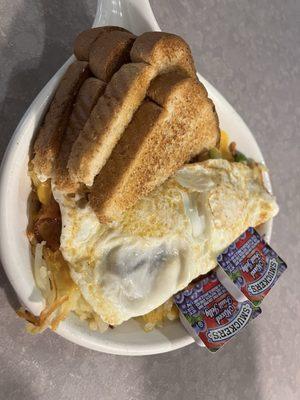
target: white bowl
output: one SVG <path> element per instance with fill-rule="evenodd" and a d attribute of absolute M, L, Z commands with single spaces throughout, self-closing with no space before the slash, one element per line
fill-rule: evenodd
<path fill-rule="evenodd" d="M 66 63 L 48 83 L 43 89 L 26 112 L 15 131 L 8 147 L 2 163 L 0 179 L 0 245 L 1 259 L 7 275 L 22 304 L 33 313 L 37 314 L 43 309 L 43 299 L 35 284 L 32 272 L 32 263 L 29 245 L 26 235 L 27 219 L 27 200 L 31 189 L 30 180 L 27 173 L 28 154 L 31 140 L 40 122 L 46 108 L 62 75 L 73 58 L 70 58 Z M 73 315 L 60 324 L 56 332 L 68 340 L 91 349 L 108 353 L 124 355 L 143 355 L 161 353 L 177 349 L 192 343 L 193 339 L 189 336 L 179 322 L 169 322 L 161 329 L 156 329 L 149 333 L 145 333 L 136 321 L 130 321 L 113 330 L 110 330 L 103 334 L 90 331 L 86 324 Z M 215 88 L 199 75 L 200 80 L 204 83 L 210 96 L 214 102 L 219 116 L 221 128 L 228 132 L 232 140 L 236 141 L 240 150 L 257 161 L 264 162 L 261 152 L 251 132 L 238 114 Z M 261 230 L 269 241 L 271 235 L 272 223 L 270 220 Z M 270 181 L 266 174 L 266 187 L 271 191 Z"/>

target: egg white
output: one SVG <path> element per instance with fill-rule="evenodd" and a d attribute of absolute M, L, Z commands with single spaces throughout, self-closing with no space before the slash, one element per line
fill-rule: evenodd
<path fill-rule="evenodd" d="M 188 285 L 192 279 L 216 267 L 216 256 L 249 226 L 256 226 L 268 220 L 278 212 L 276 201 L 263 186 L 259 169 L 219 159 L 185 166 L 166 182 L 137 204 L 133 209 L 125 213 L 123 220 L 111 226 L 101 224 L 90 206 L 69 198 L 53 187 L 53 193 L 61 208 L 62 218 L 61 250 L 70 267 L 71 275 L 87 301 L 98 315 L 107 323 L 117 325 L 133 317 L 145 314 L 167 301 L 171 296 Z"/>

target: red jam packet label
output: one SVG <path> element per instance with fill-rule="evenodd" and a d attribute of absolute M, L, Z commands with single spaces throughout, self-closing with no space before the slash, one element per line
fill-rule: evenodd
<path fill-rule="evenodd" d="M 174 300 L 181 313 L 189 324 L 184 323 L 184 325 L 195 339 L 199 338 L 210 351 L 216 351 L 231 339 L 253 319 L 261 313 L 261 309 L 255 306 L 249 301 L 238 302 L 228 291 L 219 280 L 215 272 L 212 272 L 207 275 L 192 282 L 186 289 L 179 292 L 174 296 Z"/>
<path fill-rule="evenodd" d="M 245 232 L 230 245 L 223 253 L 218 256 L 217 260 L 219 265 L 226 273 L 233 282 L 250 301 L 256 305 L 260 303 L 270 290 L 287 267 L 285 263 L 277 254 L 263 239 L 254 228 L 248 228 Z"/>

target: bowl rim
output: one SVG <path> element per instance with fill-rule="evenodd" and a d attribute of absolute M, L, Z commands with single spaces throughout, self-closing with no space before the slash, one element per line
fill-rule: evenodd
<path fill-rule="evenodd" d="M 24 305 L 34 313 L 38 312 L 29 301 L 22 287 L 22 279 L 16 275 L 13 267 L 14 261 L 14 252 L 10 252 L 8 244 L 8 239 L 10 236 L 10 222 L 7 217 L 7 211 L 10 206 L 10 202 L 7 196 L 7 188 L 16 164 L 16 160 L 14 156 L 21 140 L 21 139 L 30 134 L 30 141 L 35 133 L 29 129 L 25 129 L 28 120 L 37 113 L 36 109 L 38 108 L 45 110 L 63 73 L 74 58 L 72 55 L 66 62 L 57 72 L 44 87 L 31 104 L 23 116 L 15 130 L 8 145 L 2 160 L 0 174 L 0 256 L 4 270 L 20 301 Z M 103 343 L 97 343 L 82 336 L 73 331 L 68 324 L 63 321 L 55 332 L 70 341 L 88 348 L 106 353 L 122 355 L 145 355 L 156 354 L 170 351 L 184 347 L 194 342 L 193 338 L 188 333 L 180 338 L 171 340 L 169 344 L 164 343 L 160 344 L 139 345 L 120 348 L 120 346 L 110 345 L 107 342 Z M 252 142 L 253 149 L 256 153 L 256 159 L 264 164 L 264 159 L 257 143 L 252 133 L 238 113 L 218 91 L 205 78 L 198 74 L 199 79 L 205 86 L 213 100 L 218 99 L 232 118 L 237 120 L 239 124 L 248 135 Z M 272 219 L 265 224 L 265 228 L 266 240 L 270 240 L 272 229 Z M 272 189 L 269 175 L 265 172 L 264 179 L 266 188 L 272 193 Z"/>

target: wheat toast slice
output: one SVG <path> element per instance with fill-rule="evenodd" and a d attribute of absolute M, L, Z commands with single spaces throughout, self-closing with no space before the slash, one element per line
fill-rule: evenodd
<path fill-rule="evenodd" d="M 114 73 L 118 71 L 123 64 L 130 62 L 130 51 L 136 37 L 128 32 L 120 31 L 105 32 L 100 35 L 96 41 L 91 45 L 89 56 L 89 66 L 94 76 L 106 82 L 109 82 Z"/>
<path fill-rule="evenodd" d="M 134 206 L 139 199 L 146 195 L 163 182 L 192 157 L 216 145 L 219 139 L 219 132 L 218 119 L 214 109 L 214 105 L 208 97 L 204 86 L 194 79 L 185 77 L 175 71 L 158 76 L 151 84 L 148 91 L 148 98 L 141 105 L 113 151 L 109 159 L 96 178 L 90 194 L 90 203 L 101 222 L 106 223 L 120 219 L 123 212 Z"/>
<path fill-rule="evenodd" d="M 74 144 L 69 158 L 68 167 L 72 180 L 91 186 L 95 176 L 101 169 L 107 160 L 120 137 L 131 120 L 134 113 L 145 97 L 147 89 L 155 72 L 151 66 L 142 63 L 136 64 L 132 63 L 123 65 L 117 73 L 115 73 L 106 88 L 104 95 L 100 97 L 83 129 Z"/>
<path fill-rule="evenodd" d="M 90 77 L 83 83 L 78 93 L 69 121 L 67 128 L 64 135 L 58 156 L 56 160 L 53 177 L 55 186 L 61 191 L 65 193 L 75 193 L 78 187 L 78 185 L 70 179 L 69 172 L 67 168 L 67 164 L 73 143 L 74 143 L 90 115 L 90 114 L 98 99 L 103 93 L 106 87 L 106 83 L 94 77 Z"/>
<path fill-rule="evenodd" d="M 79 33 L 74 42 L 74 53 L 77 59 L 83 61 L 88 61 L 89 59 L 90 50 L 94 42 L 104 33 L 116 31 L 129 32 L 125 29 L 117 26 L 105 26 L 103 27 L 91 28 Z"/>
<path fill-rule="evenodd" d="M 34 156 L 33 161 L 34 169 L 38 177 L 42 180 L 50 179 L 53 169 L 53 165 L 58 155 L 61 144 L 67 128 L 77 94 L 80 87 L 87 77 L 91 75 L 90 69 L 88 65 L 85 61 L 75 61 L 68 69 L 61 81 L 47 113 L 34 145 Z M 123 62 L 129 58 L 130 49 L 135 36 L 121 28 L 118 31 L 116 27 L 105 27 L 101 29 L 92 30 L 92 36 L 90 30 L 85 32 L 79 41 L 83 43 L 86 36 L 90 41 L 94 34 L 98 34 L 91 46 L 92 50 L 103 46 L 104 43 L 100 41 L 98 46 L 97 41 L 101 36 L 105 36 L 105 43 L 104 50 L 98 54 L 94 54 L 92 58 L 98 69 L 106 74 L 106 79 L 110 79 L 110 74 L 114 73 Z M 69 131 L 68 136 L 71 136 Z M 79 136 L 77 131 L 76 136 Z"/>
<path fill-rule="evenodd" d="M 142 35 L 136 39 L 131 50 L 131 60 L 141 62 L 122 65 L 120 70 L 115 73 L 108 84 L 105 92 L 96 105 L 90 117 L 73 146 L 68 166 L 72 179 L 88 186 L 92 186 L 94 179 L 106 162 L 110 155 L 145 96 L 152 79 L 164 71 L 173 70 L 178 66 L 178 71 L 182 74 L 196 80 L 195 68 L 189 47 L 184 40 L 175 35 L 156 32 L 151 32 Z"/>
<path fill-rule="evenodd" d="M 149 64 L 156 68 L 159 74 L 170 71 L 175 70 L 191 77 L 196 77 L 196 71 L 191 51 L 187 43 L 180 37 L 174 34 L 162 32 L 146 32 L 139 36 L 134 43 L 130 55 L 132 62 L 144 62 Z"/>
<path fill-rule="evenodd" d="M 68 123 L 74 101 L 81 85 L 90 75 L 90 71 L 88 67 L 88 63 L 84 61 L 74 61 L 68 68 L 59 84 L 45 116 L 42 125 L 39 129 L 33 148 L 33 160 L 32 160 L 34 171 L 38 178 L 42 181 L 44 181 L 51 177 L 54 162 L 58 154 L 64 132 Z"/>

